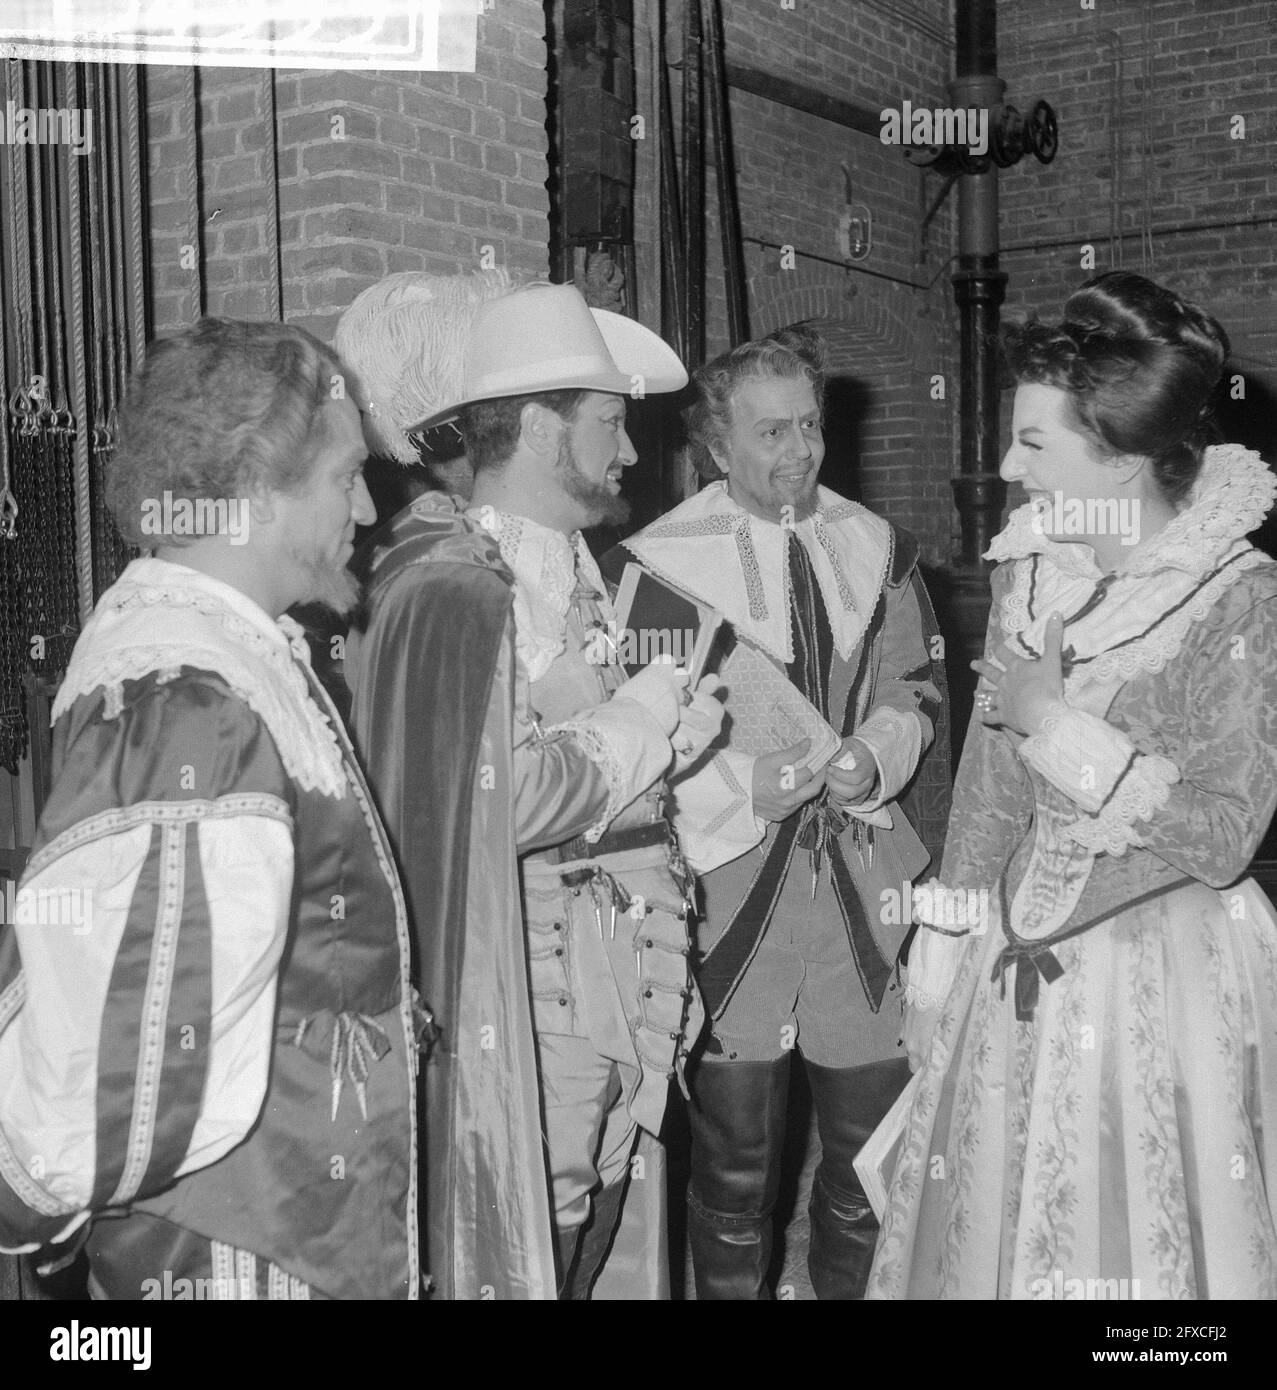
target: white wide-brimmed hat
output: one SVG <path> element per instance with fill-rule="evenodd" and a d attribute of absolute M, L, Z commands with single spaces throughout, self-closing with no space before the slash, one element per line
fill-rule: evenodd
<path fill-rule="evenodd" d="M 484 303 L 475 314 L 467 347 L 460 399 L 411 427 L 420 430 L 448 422 L 467 406 L 485 400 L 566 389 L 594 390 L 636 397 L 678 391 L 688 383 L 688 374 L 676 355 L 658 335 L 626 316 L 590 307 L 575 286 L 536 283 Z"/>
<path fill-rule="evenodd" d="M 377 451 L 408 465 L 420 462 L 420 455 L 407 433 L 417 421 L 455 399 L 461 393 L 461 370 L 471 324 L 480 303 L 511 291 L 511 278 L 505 270 L 443 276 L 421 272 L 403 272 L 387 276 L 362 292 L 339 318 L 334 341 L 339 357 L 357 372 L 363 389 L 370 442 Z"/>

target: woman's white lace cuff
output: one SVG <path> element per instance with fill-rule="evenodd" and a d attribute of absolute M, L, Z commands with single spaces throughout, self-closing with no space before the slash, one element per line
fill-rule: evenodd
<path fill-rule="evenodd" d="M 905 1002 L 914 1008 L 927 1009 L 938 1007 L 947 998 L 970 935 L 980 929 L 974 927 L 962 935 L 950 934 L 950 928 L 928 929 L 924 922 L 914 936 L 910 949 L 905 987 Z M 923 889 L 914 889 L 915 903 L 922 902 Z M 938 881 L 933 880 L 926 888 L 939 887 Z M 915 921 L 923 915 L 915 909 Z"/>
<path fill-rule="evenodd" d="M 1130 767 L 1097 815 L 1086 817 L 1068 827 L 1067 834 L 1074 840 L 1092 852 L 1120 856 L 1132 845 L 1141 845 L 1143 841 L 1133 825 L 1137 821 L 1151 821 L 1168 799 L 1173 785 L 1181 780 L 1180 771 L 1173 762 L 1159 755 L 1137 754 Z"/>
<path fill-rule="evenodd" d="M 1062 701 L 1056 701 L 1038 733 L 1023 742 L 1018 754 L 1087 813 L 1099 812 L 1136 757 L 1135 746 L 1126 734 L 1100 717 L 1071 708 Z"/>

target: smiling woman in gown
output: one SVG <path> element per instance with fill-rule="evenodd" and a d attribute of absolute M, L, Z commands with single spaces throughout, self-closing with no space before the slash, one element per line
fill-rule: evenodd
<path fill-rule="evenodd" d="M 1261 458 L 1238 445 L 1211 445 L 1210 403 L 1229 349 L 1222 328 L 1196 307 L 1133 273 L 1108 272 L 1073 294 L 1057 327 L 1032 322 L 1008 334 L 1009 361 L 1018 380 L 1011 445 L 1000 471 L 1030 494 L 992 545 L 994 604 L 973 725 L 967 738 L 939 883 L 932 888 L 987 892 L 988 914 L 971 928 L 935 909 L 920 926 L 910 959 L 906 1040 L 920 1077 L 889 1195 L 868 1296 L 880 1298 L 1277 1298 L 1277 918 L 1246 871 L 1277 804 L 1277 565 L 1245 540 L 1271 506 L 1277 485 Z"/>

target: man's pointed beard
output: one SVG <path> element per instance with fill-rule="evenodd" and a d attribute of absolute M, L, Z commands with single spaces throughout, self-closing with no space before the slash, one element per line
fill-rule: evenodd
<path fill-rule="evenodd" d="M 344 565 L 318 560 L 295 549 L 291 557 L 307 576 L 306 596 L 298 603 L 323 605 L 342 617 L 351 613 L 358 603 L 361 596 L 360 582 Z"/>
<path fill-rule="evenodd" d="M 590 516 L 583 529 L 604 525 L 619 526 L 628 521 L 631 513 L 631 504 L 623 496 L 610 492 L 605 484 L 596 483 L 581 470 L 570 439 L 565 433 L 560 443 L 556 464 L 556 474 L 564 492 L 585 508 Z"/>

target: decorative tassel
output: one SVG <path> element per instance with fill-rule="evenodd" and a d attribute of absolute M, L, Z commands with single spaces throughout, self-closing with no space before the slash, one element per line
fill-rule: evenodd
<path fill-rule="evenodd" d="M 390 1051 L 390 1042 L 384 1030 L 369 1018 L 351 1011 L 344 1011 L 334 1016 L 331 1054 L 332 1086 L 331 1120 L 335 1122 L 345 1078 L 352 1082 L 363 1119 L 367 1121 L 366 1086 L 370 1062 L 378 1060 Z"/>

